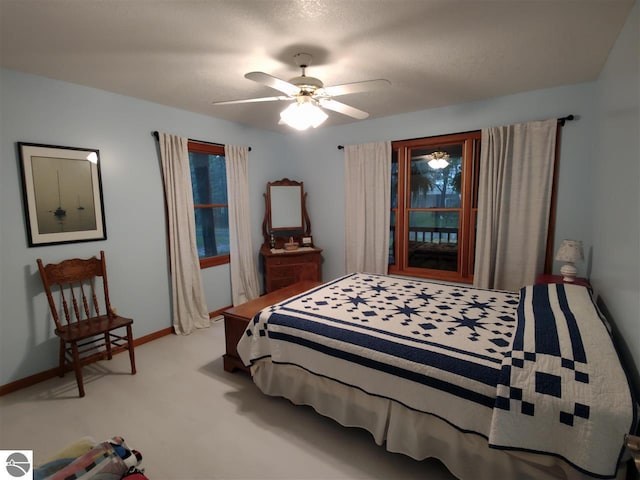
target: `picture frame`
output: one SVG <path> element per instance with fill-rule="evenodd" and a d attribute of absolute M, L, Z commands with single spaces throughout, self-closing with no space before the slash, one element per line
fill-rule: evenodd
<path fill-rule="evenodd" d="M 313 241 L 312 236 L 303 236 L 302 239 L 302 246 L 305 247 L 313 247 Z"/>
<path fill-rule="evenodd" d="M 18 142 L 18 147 L 22 180 L 24 209 L 28 246 L 32 247 L 56 244 L 106 240 L 106 232 L 100 169 L 100 155 L 97 149 L 47 145 L 34 143 Z"/>

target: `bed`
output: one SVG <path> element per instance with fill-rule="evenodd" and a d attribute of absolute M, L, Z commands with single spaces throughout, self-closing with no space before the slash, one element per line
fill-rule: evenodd
<path fill-rule="evenodd" d="M 621 478 L 624 473 L 624 434 L 635 432 L 638 408 L 608 331 L 586 287 L 562 284 L 530 285 L 514 293 L 362 273 L 347 275 L 262 310 L 253 318 L 238 345 L 238 354 L 250 369 L 255 383 L 265 394 L 285 397 L 297 404 L 305 404 L 344 425 L 366 428 L 380 446 L 419 459 L 438 457 L 456 477 L 463 479 Z"/>

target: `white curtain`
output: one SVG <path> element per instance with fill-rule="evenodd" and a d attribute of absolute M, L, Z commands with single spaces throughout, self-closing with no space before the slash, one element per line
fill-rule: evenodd
<path fill-rule="evenodd" d="M 478 211 L 474 277 L 474 287 L 500 289 L 515 291 L 527 284 L 533 283 L 544 267 L 555 158 L 557 119 L 546 121 L 483 129 L 478 192 Z"/>
<path fill-rule="evenodd" d="M 248 148 L 228 145 L 225 149 L 229 215 L 230 255 L 231 281 L 233 305 L 239 305 L 259 296 L 260 288 L 251 235 L 251 227 L 248 178 Z"/>
<path fill-rule="evenodd" d="M 193 197 L 188 152 L 188 139 L 159 132 L 159 147 L 162 165 L 169 227 L 169 239 L 172 288 L 173 324 L 176 334 L 184 335 L 190 333 L 196 328 L 203 328 L 211 325 L 202 284 L 196 240 Z"/>
<path fill-rule="evenodd" d="M 388 270 L 391 175 L 391 143 L 387 141 L 365 144 L 345 146 L 345 233 L 345 263 L 346 273 L 363 272 L 386 274 Z"/>

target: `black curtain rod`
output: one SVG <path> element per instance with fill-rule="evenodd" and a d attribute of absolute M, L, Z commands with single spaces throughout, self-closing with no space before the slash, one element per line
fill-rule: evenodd
<path fill-rule="evenodd" d="M 575 119 L 575 115 L 571 114 L 564 117 L 561 117 L 557 119 L 557 121 L 560 126 L 564 126 L 566 121 L 571 121 Z M 341 145 L 336 146 L 339 150 L 343 150 L 345 146 Z"/>
<path fill-rule="evenodd" d="M 194 142 L 211 145 L 224 147 L 225 145 L 223 144 L 212 142 L 197 140 L 189 138 L 188 140 Z M 157 131 L 153 131 L 152 134 L 156 140 L 159 140 L 159 132 Z M 248 151 L 250 151 L 253 149 L 250 147 L 248 147 Z"/>
<path fill-rule="evenodd" d="M 571 121 L 575 119 L 575 115 L 571 114 L 564 117 L 562 117 L 557 119 L 560 126 L 564 126 L 566 121 Z"/>

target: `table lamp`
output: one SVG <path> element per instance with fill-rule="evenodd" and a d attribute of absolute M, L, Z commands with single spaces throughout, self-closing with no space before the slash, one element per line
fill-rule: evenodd
<path fill-rule="evenodd" d="M 563 277 L 563 281 L 568 282 L 573 282 L 577 275 L 577 269 L 574 263 L 584 259 L 583 252 L 582 242 L 577 240 L 570 240 L 566 239 L 562 241 L 555 257 L 556 260 L 566 262 L 561 268 L 560 271 Z"/>

